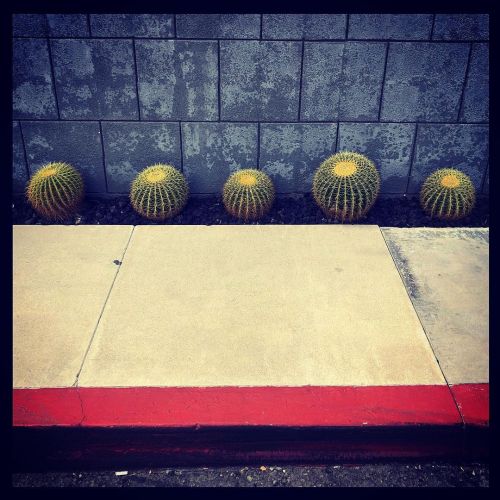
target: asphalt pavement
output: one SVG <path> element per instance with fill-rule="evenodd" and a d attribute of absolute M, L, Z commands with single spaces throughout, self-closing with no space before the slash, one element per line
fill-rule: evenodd
<path fill-rule="evenodd" d="M 131 470 L 86 471 L 31 473 L 14 473 L 12 483 L 13 487 L 378 487 L 489 487 L 489 465 L 485 463 L 450 463 L 436 462 L 414 463 L 379 463 L 317 466 L 269 465 L 242 467 L 178 468 L 162 468 Z"/>

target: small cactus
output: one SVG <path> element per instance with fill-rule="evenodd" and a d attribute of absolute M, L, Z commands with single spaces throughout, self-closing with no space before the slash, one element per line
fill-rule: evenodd
<path fill-rule="evenodd" d="M 232 174 L 226 182 L 223 188 L 223 201 L 227 211 L 232 215 L 245 221 L 258 219 L 266 214 L 270 209 L 274 201 L 275 191 L 273 184 L 269 176 L 265 173 L 259 170 L 253 169 L 242 169 Z"/>
<path fill-rule="evenodd" d="M 52 162 L 43 166 L 32 176 L 27 185 L 26 194 L 28 200 L 35 211 L 44 218 L 52 220 L 64 220 L 70 216 L 75 212 L 84 196 L 84 183 L 81 175 L 75 168 L 68 164 L 63 162 Z"/>
<path fill-rule="evenodd" d="M 436 217 L 440 219 L 449 220 L 459 219 L 468 215 L 474 207 L 475 201 L 475 189 L 469 177 L 460 171 L 452 168 L 442 168 L 432 173 L 425 181 L 422 186 L 420 194 L 420 202 L 423 209 L 429 217 Z"/>
<path fill-rule="evenodd" d="M 161 164 L 156 164 L 146 168 L 139 173 L 132 183 L 130 195 L 131 204 L 136 211 L 141 215 L 152 220 L 162 220 L 175 216 L 183 209 L 187 202 L 189 191 L 188 185 L 184 176 L 173 166 Z"/>
<path fill-rule="evenodd" d="M 359 153 L 344 151 L 335 154 L 326 159 L 315 172 L 312 190 L 314 199 L 326 216 L 343 221 L 354 221 L 365 215 L 376 201 L 380 187 L 380 175 L 375 165 L 371 160 Z"/>

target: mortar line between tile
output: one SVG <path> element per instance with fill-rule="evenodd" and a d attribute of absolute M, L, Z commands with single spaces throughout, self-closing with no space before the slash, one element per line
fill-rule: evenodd
<path fill-rule="evenodd" d="M 390 256 L 401 280 L 401 282 L 413 308 L 424 333 L 432 353 L 441 373 L 446 384 L 449 392 L 452 398 L 458 413 L 462 422 L 462 427 L 466 428 L 465 427 L 465 421 L 454 395 L 449 382 L 440 364 L 437 356 L 424 325 L 422 320 L 414 303 L 409 293 L 403 278 L 403 276 L 394 258 L 384 234 L 382 229 L 379 225 L 378 227 Z"/>
<path fill-rule="evenodd" d="M 458 108 L 456 123 L 461 123 L 460 119 L 462 114 L 467 86 L 472 58 L 473 46 L 472 41 L 469 45 L 469 49 L 466 66 L 464 77 Z"/>
<path fill-rule="evenodd" d="M 78 387 L 79 378 L 88 354 L 95 337 L 101 319 L 114 286 L 116 280 L 122 265 L 123 265 L 124 258 L 131 240 L 133 234 L 135 230 L 135 226 L 133 226 L 121 257 L 120 263 L 117 267 L 117 269 L 102 307 L 90 340 L 86 350 L 83 357 L 82 362 L 78 371 L 74 382 L 71 387 Z"/>

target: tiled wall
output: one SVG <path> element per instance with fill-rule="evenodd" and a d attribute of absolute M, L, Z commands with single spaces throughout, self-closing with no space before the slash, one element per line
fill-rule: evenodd
<path fill-rule="evenodd" d="M 380 168 L 383 194 L 415 193 L 427 174 L 437 167 L 456 166 L 470 175 L 478 191 L 488 191 L 488 74 L 489 32 L 487 15 L 286 14 L 158 15 L 60 15 L 18 14 L 13 17 L 13 110 L 14 192 L 21 192 L 29 175 L 47 161 L 68 161 L 83 172 L 89 193 L 126 193 L 136 172 L 155 162 L 170 162 L 186 174 L 192 193 L 219 193 L 227 176 L 236 169 L 255 166 L 271 174 L 280 193 L 309 192 L 314 171 L 323 159 L 337 150 L 350 149 L 369 155 Z"/>

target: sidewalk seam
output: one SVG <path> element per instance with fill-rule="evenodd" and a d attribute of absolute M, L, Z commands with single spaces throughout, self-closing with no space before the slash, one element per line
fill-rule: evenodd
<path fill-rule="evenodd" d="M 449 394 L 452 398 L 458 413 L 462 422 L 462 426 L 465 430 L 465 421 L 449 383 L 447 378 L 439 362 L 439 360 L 434 349 L 424 325 L 416 307 L 409 293 L 402 275 L 398 266 L 393 256 L 383 231 L 381 227 L 377 226 L 379 229 L 381 234 L 390 256 L 403 284 L 405 290 L 415 312 L 426 338 L 440 371 L 447 386 Z"/>
<path fill-rule="evenodd" d="M 74 382 L 71 386 L 78 388 L 78 383 L 80 375 L 94 339 L 103 314 L 117 278 L 122 265 L 129 245 L 136 226 L 134 225 L 131 230 L 123 252 L 120 259 L 121 264 L 117 266 L 117 269 L 105 299 L 99 315 L 90 340 L 86 350 L 83 357 L 80 367 L 78 371 Z M 82 419 L 82 423 L 85 417 L 83 414 Z M 79 398 L 81 396 L 78 394 Z"/>

